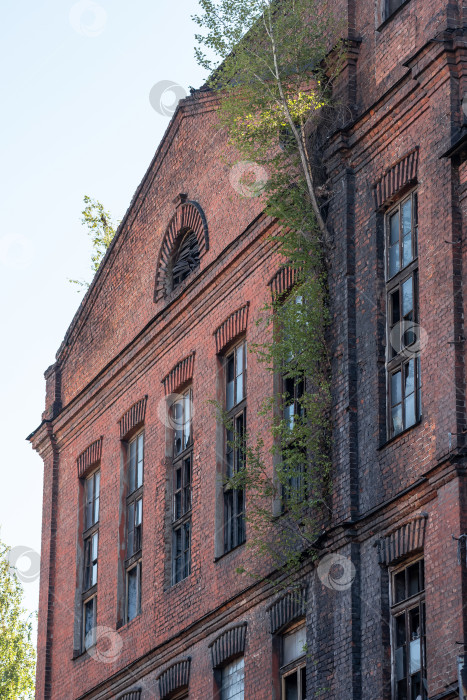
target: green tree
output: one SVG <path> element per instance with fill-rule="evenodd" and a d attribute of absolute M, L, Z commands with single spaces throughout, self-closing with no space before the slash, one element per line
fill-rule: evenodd
<path fill-rule="evenodd" d="M 104 256 L 114 237 L 118 224 L 113 223 L 110 213 L 106 211 L 102 203 L 86 195 L 84 199 L 85 208 L 82 212 L 82 216 L 81 223 L 87 227 L 89 236 L 91 237 L 93 250 L 92 257 L 92 274 L 96 273 Z M 90 282 L 79 280 L 69 279 L 70 282 L 86 289 L 90 286 Z"/>
<path fill-rule="evenodd" d="M 4 700 L 25 700 L 34 697 L 35 657 L 35 650 L 31 641 L 32 631 L 32 626 L 22 605 L 23 597 L 23 589 L 14 569 L 10 567 L 8 556 L 10 548 L 0 541 L 0 697 Z"/>
<path fill-rule="evenodd" d="M 292 224 L 307 241 L 318 240 L 326 257 L 332 244 L 331 236 L 323 216 L 323 204 L 319 196 L 320 174 L 311 155 L 318 122 L 323 119 L 327 107 L 331 106 L 333 85 L 340 72 L 345 52 L 344 44 L 335 38 L 339 36 L 341 24 L 335 17 L 329 0 L 199 0 L 203 13 L 193 18 L 204 31 L 196 36 L 198 43 L 196 54 L 198 61 L 210 74 L 207 84 L 221 96 L 220 121 L 228 130 L 231 142 L 246 161 L 264 165 L 269 175 L 264 187 L 268 209 L 287 225 Z M 293 197 L 293 214 L 290 208 L 290 189 L 292 184 L 301 196 Z"/>
<path fill-rule="evenodd" d="M 245 451 L 245 465 L 230 482 L 232 487 L 247 488 L 247 517 L 252 535 L 249 544 L 271 559 L 278 566 L 293 570 L 298 564 L 304 550 L 315 551 L 329 514 L 330 454 L 330 364 L 326 339 L 330 316 L 328 306 L 328 271 L 333 241 L 324 214 L 329 194 L 320 158 L 320 140 L 336 120 L 335 86 L 345 57 L 345 45 L 339 38 L 342 24 L 333 12 L 331 0 L 200 0 L 201 13 L 193 18 L 201 29 L 196 50 L 197 60 L 209 73 L 208 86 L 219 94 L 219 125 L 227 130 L 230 142 L 241 160 L 244 179 L 237 192 L 263 198 L 265 212 L 275 217 L 281 226 L 273 241 L 283 257 L 283 263 L 295 271 L 295 286 L 287 300 L 276 299 L 264 309 L 263 325 L 270 340 L 252 348 L 271 373 L 282 374 L 283 386 L 304 380 L 305 390 L 299 398 L 295 420 L 285 420 L 282 409 L 290 399 L 286 391 L 265 400 L 261 413 L 270 430 L 267 438 L 247 435 Z M 258 181 L 257 172 L 268 174 L 263 181 Z"/>

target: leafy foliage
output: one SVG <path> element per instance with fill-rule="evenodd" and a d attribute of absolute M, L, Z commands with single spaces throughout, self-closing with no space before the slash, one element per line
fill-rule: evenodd
<path fill-rule="evenodd" d="M 342 27 L 328 0 L 200 0 L 202 13 L 193 18 L 202 31 L 197 35 L 198 45 L 196 53 L 199 62 L 210 74 L 207 85 L 220 95 L 219 123 L 228 131 L 230 142 L 242 160 L 247 194 L 263 197 L 265 212 L 278 220 L 282 228 L 274 238 L 275 248 L 283 255 L 283 263 L 294 270 L 297 283 L 287 299 L 276 299 L 264 309 L 263 325 L 269 341 L 251 348 L 271 373 L 280 378 L 281 387 L 263 403 L 262 420 L 270 427 L 267 436 L 247 435 L 245 466 L 230 481 L 233 488 L 247 488 L 247 516 L 250 526 L 249 544 L 285 569 L 296 568 L 304 550 L 315 547 L 329 514 L 330 432 L 330 365 L 326 343 L 329 320 L 327 278 L 332 239 L 325 220 L 325 174 L 321 168 L 317 135 L 332 123 L 334 83 L 339 75 L 345 54 L 345 44 L 337 40 Z M 287 389 L 301 383 L 305 390 L 295 399 L 293 419 L 288 410 L 291 398 Z M 267 172 L 267 182 L 254 182 L 256 172 Z"/>
<path fill-rule="evenodd" d="M 25 612 L 22 606 L 23 590 L 14 569 L 10 568 L 8 557 L 9 548 L 0 541 L 0 697 L 5 700 L 24 700 L 34 697 L 35 649 L 31 642 L 32 626 L 25 616 Z"/>
<path fill-rule="evenodd" d="M 249 546 L 270 559 L 274 566 L 291 572 L 298 567 L 304 551 L 318 550 L 319 540 L 330 514 L 330 365 L 327 351 L 326 334 L 329 323 L 329 313 L 326 298 L 326 275 L 315 270 L 311 248 L 295 230 L 289 230 L 281 234 L 281 249 L 295 268 L 296 283 L 286 298 L 277 298 L 264 308 L 264 315 L 257 323 L 263 327 L 261 336 L 272 339 L 249 347 L 280 387 L 264 401 L 260 413 L 261 422 L 267 426 L 266 437 L 248 432 L 245 442 L 235 447 L 245 450 L 244 467 L 229 481 L 233 488 L 245 489 L 248 493 L 246 515 L 250 528 Z M 221 420 L 229 427 L 225 414 L 221 414 Z"/>
<path fill-rule="evenodd" d="M 92 241 L 93 252 L 92 255 L 92 273 L 96 273 L 104 256 L 114 237 L 118 224 L 113 223 L 110 213 L 106 211 L 102 203 L 85 195 L 84 200 L 85 207 L 82 213 L 82 222 L 87 228 Z M 70 282 L 86 289 L 90 286 L 89 282 L 69 279 Z"/>
<path fill-rule="evenodd" d="M 326 226 L 316 189 L 319 184 L 319 169 L 310 157 L 312 136 L 331 103 L 332 86 L 340 71 L 345 53 L 344 44 L 335 41 L 341 26 L 333 13 L 330 0 L 239 0 L 199 0 L 203 13 L 193 18 L 204 31 L 196 36 L 199 45 L 195 53 L 201 65 L 211 73 L 207 84 L 221 95 L 220 124 L 227 128 L 231 142 L 244 160 L 264 166 L 270 175 L 263 191 L 268 199 L 273 198 L 276 210 L 292 185 L 298 189 L 303 200 L 300 211 L 306 214 L 302 222 L 294 215 L 295 228 L 306 239 L 319 238 L 325 257 L 332 243 L 330 234 Z M 310 211 L 314 218 L 313 232 L 309 231 Z M 287 216 L 282 216 L 283 223 L 288 224 Z"/>

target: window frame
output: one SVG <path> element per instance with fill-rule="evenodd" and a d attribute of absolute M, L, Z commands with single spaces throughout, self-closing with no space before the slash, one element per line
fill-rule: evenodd
<path fill-rule="evenodd" d="M 143 427 L 125 444 L 125 469 L 126 475 L 125 520 L 126 525 L 125 534 L 125 557 L 124 561 L 125 581 L 125 597 L 124 624 L 128 623 L 141 613 L 141 582 L 142 560 L 144 502 L 143 496 L 144 480 L 145 442 L 145 432 Z M 137 586 L 136 615 L 130 619 L 128 615 L 129 611 L 129 574 L 137 566 Z M 132 470 L 132 444 L 136 444 L 134 466 L 134 473 Z M 141 461 L 141 483 L 139 483 L 138 467 Z M 132 484 L 132 472 L 134 475 L 134 489 L 130 491 Z M 139 459 L 140 443 L 142 447 L 142 459 Z M 140 504 L 140 522 L 138 522 L 138 504 Z M 132 527 L 130 530 L 130 516 L 132 512 Z M 132 535 L 132 545 L 130 548 L 130 531 Z"/>
<path fill-rule="evenodd" d="M 408 0 L 398 0 L 398 3 L 396 7 L 391 8 L 390 4 L 392 0 L 382 0 L 382 24 L 388 20 L 402 7 L 410 1 Z"/>
<path fill-rule="evenodd" d="M 182 439 L 186 435 L 185 428 L 187 424 L 185 409 L 187 400 L 190 407 L 188 439 L 186 445 L 182 445 L 182 449 L 176 453 L 177 417 L 173 415 L 175 406 L 179 404 L 180 398 L 173 402 L 170 407 L 171 414 L 171 424 L 173 428 L 172 443 L 172 502 L 171 506 L 172 536 L 172 556 L 171 577 L 173 586 L 191 575 L 192 506 L 193 462 L 193 417 L 192 413 L 193 397 L 192 385 L 180 393 L 183 414 L 182 425 Z M 177 532 L 181 532 L 182 547 L 180 556 L 177 558 Z M 182 574 L 179 579 L 177 563 L 180 558 L 182 559 Z M 177 494 L 180 494 L 180 515 L 177 519 Z M 177 470 L 181 470 L 180 488 L 177 488 Z M 189 478 L 187 484 L 186 473 L 186 464 L 189 460 Z M 190 507 L 186 506 L 188 500 Z M 189 533 L 187 538 L 187 525 Z"/>
<path fill-rule="evenodd" d="M 141 597 L 142 569 L 142 558 L 139 558 L 125 569 L 125 589 L 126 593 L 125 598 L 125 624 L 129 623 L 141 614 Z M 135 570 L 136 569 L 136 612 L 133 617 L 129 618 L 129 576 L 131 572 Z"/>
<path fill-rule="evenodd" d="M 426 683 L 427 658 L 426 653 L 426 585 L 424 571 L 425 560 L 422 554 L 390 569 L 390 625 L 392 685 L 391 694 L 392 700 L 399 700 L 397 684 L 398 684 L 396 662 L 397 664 L 396 654 L 397 650 L 405 646 L 404 657 L 406 676 L 405 692 L 407 698 L 411 697 L 412 689 L 412 675 L 410 671 L 410 656 L 411 642 L 420 639 L 420 668 L 422 700 L 428 700 L 427 690 L 423 687 L 423 679 Z M 405 572 L 405 588 L 408 593 L 408 570 L 417 563 L 419 567 L 419 581 L 421 579 L 423 585 L 418 592 L 396 602 L 395 585 L 395 579 L 400 573 Z M 410 630 L 410 612 L 418 609 L 420 625 L 420 636 L 412 641 L 409 636 Z M 405 644 L 396 648 L 397 638 L 397 619 L 404 616 Z"/>
<path fill-rule="evenodd" d="M 219 681 L 219 691 L 218 696 L 220 700 L 224 700 L 224 692 L 226 689 L 224 686 L 224 675 L 227 669 L 242 660 L 242 669 L 243 673 L 242 682 L 243 686 L 242 691 L 242 699 L 245 695 L 245 659 L 244 654 L 240 654 L 234 658 L 229 659 L 225 664 L 223 664 L 219 670 L 220 672 Z M 233 696 L 235 700 L 237 694 Z"/>
<path fill-rule="evenodd" d="M 82 603 L 82 623 L 81 646 L 82 653 L 93 647 L 96 643 L 97 613 L 97 584 L 94 589 L 90 589 L 83 598 Z M 91 630 L 93 633 L 90 645 L 86 645 L 86 639 L 87 635 L 86 630 L 86 607 L 92 601 L 93 609 L 93 625 Z"/>
<path fill-rule="evenodd" d="M 224 404 L 227 424 L 233 428 L 224 425 L 224 447 L 223 451 L 224 471 L 223 498 L 223 552 L 227 553 L 246 542 L 246 523 L 245 519 L 246 497 L 245 490 L 231 487 L 227 481 L 241 469 L 245 459 L 244 450 L 238 446 L 237 427 L 241 420 L 243 441 L 246 435 L 247 415 L 246 405 L 247 401 L 247 342 L 244 336 L 223 355 L 224 383 Z M 233 356 L 233 403 L 229 407 L 229 361 Z M 242 372 L 238 373 L 238 351 L 242 352 Z M 238 392 L 238 380 L 241 376 L 241 399 Z M 232 437 L 228 438 L 231 432 Z"/>
<path fill-rule="evenodd" d="M 386 422 L 388 440 L 396 437 L 405 431 L 415 426 L 421 419 L 421 391 L 420 350 L 416 349 L 417 343 L 416 334 L 408 329 L 403 332 L 404 323 L 413 323 L 415 328 L 419 323 L 419 309 L 418 278 L 419 265 L 418 252 L 418 232 L 419 228 L 418 215 L 418 188 L 412 188 L 385 212 L 384 234 L 385 238 L 386 349 Z M 409 200 L 411 221 L 410 235 L 411 257 L 404 266 L 403 207 Z M 391 249 L 397 244 L 391 245 L 391 221 L 398 215 L 397 271 L 391 274 Z M 403 297 L 402 290 L 407 281 L 412 279 L 412 301 L 411 314 L 403 314 Z M 410 371 L 410 364 L 413 363 L 413 390 L 405 395 L 405 373 Z M 414 420 L 407 425 L 406 406 L 407 399 L 413 394 Z M 396 431 L 394 427 L 393 410 L 400 406 L 401 429 Z M 400 372 L 398 396 L 393 390 L 393 378 Z M 412 342 L 404 345 L 404 337 L 410 334 L 416 339 Z M 394 313 L 395 308 L 394 301 L 398 292 L 398 317 Z M 395 334 L 398 336 L 394 347 Z"/>
<path fill-rule="evenodd" d="M 81 574 L 81 625 L 80 646 L 83 653 L 95 644 L 95 638 L 87 647 L 85 642 L 86 636 L 86 605 L 93 599 L 94 630 L 97 624 L 97 598 L 99 546 L 100 500 L 101 471 L 100 465 L 95 468 L 81 480 L 84 497 L 84 528 L 82 535 L 83 556 Z M 97 537 L 96 555 L 95 561 L 92 557 L 92 542 L 94 537 Z M 92 499 L 88 500 L 88 483 L 92 483 Z M 90 523 L 88 517 L 88 503 L 91 503 L 92 518 Z M 96 568 L 96 579 L 93 584 L 93 571 L 94 561 Z M 88 586 L 87 575 L 90 571 L 91 582 Z"/>
<path fill-rule="evenodd" d="M 280 665 L 279 670 L 281 694 L 281 699 L 285 700 L 286 696 L 286 692 L 285 683 L 287 678 L 295 673 L 297 676 L 297 690 L 299 700 L 306 697 L 303 691 L 306 691 L 306 652 L 292 660 L 286 664 L 283 663 L 284 645 L 284 638 L 295 633 L 304 628 L 306 640 L 306 622 L 302 619 L 293 625 L 288 627 L 280 633 Z M 305 689 L 302 688 L 302 673 L 303 669 L 305 673 Z"/>
<path fill-rule="evenodd" d="M 281 420 L 287 425 L 287 429 L 292 433 L 296 425 L 296 419 L 305 418 L 305 409 L 300 402 L 307 392 L 307 378 L 304 373 L 297 370 L 296 355 L 292 350 L 284 361 L 279 371 L 280 403 L 279 407 Z M 288 480 L 290 491 L 287 495 L 285 484 L 282 482 L 280 501 L 280 511 L 283 515 L 291 504 L 296 505 L 304 502 L 308 497 L 306 486 L 306 472 L 308 464 L 308 455 L 303 447 L 303 461 L 300 467 L 300 472 L 296 471 Z M 282 296 L 281 307 L 292 304 L 303 310 L 307 302 L 302 293 L 298 293 L 295 285 Z M 292 434 L 286 444 L 282 444 L 281 457 L 282 467 L 285 468 L 284 459 L 284 454 L 287 450 L 289 444 L 293 443 L 294 439 Z M 293 401 L 287 401 L 286 395 L 292 396 L 287 389 L 287 384 L 290 380 L 293 384 Z M 290 376 L 284 371 L 287 364 L 295 367 L 295 372 Z M 276 322 L 278 333 L 285 332 L 279 318 Z M 293 414 L 286 410 L 293 405 Z"/>

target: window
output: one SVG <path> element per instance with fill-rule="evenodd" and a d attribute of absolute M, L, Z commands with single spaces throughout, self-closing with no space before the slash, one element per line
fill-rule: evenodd
<path fill-rule="evenodd" d="M 281 667 L 281 676 L 282 700 L 306 700 L 306 661 L 305 657 L 306 649 L 306 630 L 305 626 L 301 626 L 282 636 Z"/>
<path fill-rule="evenodd" d="M 228 426 L 225 431 L 225 476 L 227 481 L 235 476 L 244 466 L 245 454 L 246 421 L 246 379 L 247 365 L 246 342 L 242 341 L 225 359 L 225 377 L 226 383 L 225 398 Z M 245 541 L 245 493 L 243 488 L 233 488 L 227 482 L 224 486 L 224 551 L 226 552 L 241 544 Z"/>
<path fill-rule="evenodd" d="M 83 544 L 84 560 L 82 588 L 82 640 L 81 645 L 83 651 L 91 647 L 95 642 L 95 631 L 97 624 L 97 585 L 98 563 L 98 544 L 99 534 L 98 530 L 99 518 L 100 486 L 100 471 L 96 471 L 85 479 L 84 484 L 85 509 L 84 518 Z"/>
<path fill-rule="evenodd" d="M 183 394 L 179 395 L 172 405 L 173 443 L 173 470 L 172 555 L 172 578 L 174 584 L 191 575 L 191 513 L 192 501 L 191 497 L 192 479 L 192 451 L 193 447 L 192 432 L 192 390 L 188 389 Z"/>
<path fill-rule="evenodd" d="M 389 437 L 393 437 L 416 423 L 421 415 L 421 396 L 418 315 L 418 254 L 417 247 L 418 225 L 417 192 L 413 192 L 396 207 L 389 212 L 386 218 L 387 322 L 387 372 Z"/>
<path fill-rule="evenodd" d="M 144 451 L 144 434 L 140 433 L 134 439 L 129 442 L 127 450 L 127 486 L 126 509 L 127 517 L 126 526 L 126 559 L 125 563 L 126 575 L 126 601 L 125 618 L 127 622 L 131 620 L 141 612 L 142 529 L 143 515 L 143 473 Z"/>
<path fill-rule="evenodd" d="M 284 509 L 289 505 L 302 503 L 305 498 L 305 471 L 307 462 L 305 424 L 305 407 L 304 402 L 306 387 L 306 382 L 300 358 L 302 348 L 297 347 L 296 329 L 297 321 L 302 325 L 307 323 L 306 312 L 307 311 L 303 296 L 299 294 L 294 294 L 287 298 L 281 308 L 279 327 L 280 333 L 288 340 L 289 346 L 284 364 L 282 378 L 282 412 L 284 424 L 284 431 L 282 435 L 282 466 L 285 478 L 282 482 L 282 500 Z"/>
<path fill-rule="evenodd" d="M 241 657 L 224 666 L 221 671 L 221 685 L 220 700 L 243 700 L 244 696 L 244 661 L 243 657 Z"/>
<path fill-rule="evenodd" d="M 283 395 L 283 417 L 286 431 L 283 436 L 282 456 L 283 468 L 288 476 L 282 483 L 282 493 L 283 507 L 287 508 L 287 503 L 302 503 L 305 497 L 305 481 L 304 476 L 307 460 L 305 447 L 298 447 L 297 443 L 303 433 L 297 431 L 305 415 L 303 400 L 305 392 L 305 380 L 302 374 L 296 375 L 286 375 L 282 377 Z"/>
<path fill-rule="evenodd" d="M 405 0 L 383 0 L 384 5 L 383 16 L 383 20 L 388 18 L 401 6 L 407 1 Z"/>
<path fill-rule="evenodd" d="M 172 264 L 172 289 L 174 289 L 182 283 L 187 278 L 190 273 L 198 267 L 200 262 L 199 254 L 198 239 L 194 231 L 189 231 L 182 235 L 180 242 L 173 257 Z"/>
<path fill-rule="evenodd" d="M 303 402 L 303 398 L 305 391 L 305 382 L 303 376 L 285 376 L 283 379 L 284 406 L 283 411 L 284 419 L 289 430 L 293 430 L 296 422 L 296 418 L 304 416 Z"/>
<path fill-rule="evenodd" d="M 424 561 L 421 559 L 392 572 L 391 602 L 392 638 L 392 655 L 394 686 L 393 691 L 393 700 L 427 700 L 426 663 L 424 580 Z"/>

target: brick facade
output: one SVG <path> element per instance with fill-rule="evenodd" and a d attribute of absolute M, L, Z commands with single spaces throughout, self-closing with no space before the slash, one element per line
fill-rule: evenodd
<path fill-rule="evenodd" d="M 220 354 L 244 335 L 250 344 L 264 339 L 257 322 L 273 293 L 288 287 L 288 273 L 279 273 L 280 259 L 268 237 L 276 224 L 262 213 L 260 199 L 239 197 L 232 184 L 224 134 L 216 129 L 216 100 L 203 90 L 182 101 L 109 250 L 58 351 L 55 364 L 46 372 L 46 406 L 41 425 L 29 438 L 44 460 L 42 553 L 36 698 L 54 699 L 161 698 L 185 691 L 197 700 L 218 696 L 219 673 L 213 653 L 245 657 L 245 698 L 260 700 L 279 699 L 279 633 L 307 612 L 307 697 L 353 700 L 391 700 L 390 582 L 393 568 L 423 554 L 425 563 L 427 678 L 429 700 L 457 698 L 457 660 L 467 639 L 465 552 L 459 565 L 455 537 L 467 531 L 465 432 L 464 225 L 467 215 L 467 83 L 464 73 L 467 8 L 462 0 L 407 0 L 386 20 L 379 0 L 336 0 L 334 4 L 346 22 L 350 49 L 341 79 L 342 121 L 323 143 L 323 160 L 332 194 L 327 218 L 335 237 L 331 269 L 333 393 L 333 517 L 323 539 L 323 554 L 341 557 L 341 585 L 324 563 L 304 562 L 298 598 L 234 572 L 252 558 L 244 545 L 222 556 L 218 544 L 222 450 L 211 399 L 221 399 L 222 373 Z M 420 420 L 396 437 L 388 438 L 386 401 L 386 343 L 385 218 L 387 210 L 415 186 L 418 193 L 418 264 L 422 410 Z M 171 586 L 171 466 L 164 409 L 167 394 L 190 385 L 193 391 L 193 427 L 191 575 Z M 145 428 L 141 613 L 125 625 L 122 616 L 122 553 L 125 529 L 121 424 L 127 420 L 129 436 Z M 83 507 L 82 478 L 98 459 L 101 473 L 97 621 L 102 651 L 82 653 L 80 643 Z M 171 292 L 161 283 L 168 270 L 166 245 L 172 243 L 185 207 L 192 218 L 200 246 L 199 267 Z M 247 380 L 248 430 L 255 434 L 265 430 L 257 411 L 274 380 L 250 353 Z"/>

